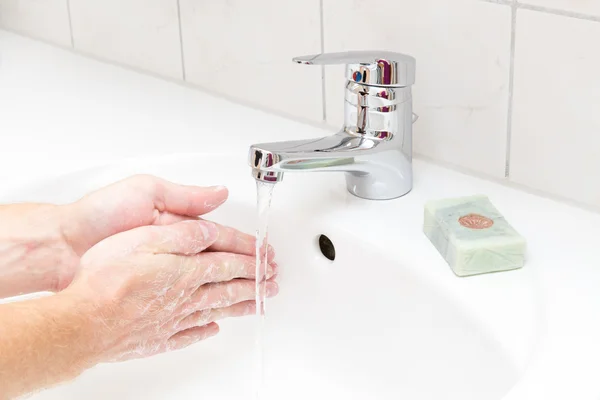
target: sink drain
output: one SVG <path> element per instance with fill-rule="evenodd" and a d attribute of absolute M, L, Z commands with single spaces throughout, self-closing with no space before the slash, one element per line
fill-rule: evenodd
<path fill-rule="evenodd" d="M 320 234 L 318 241 L 321 252 L 326 258 L 332 261 L 334 261 L 336 256 L 335 248 L 333 243 L 332 242 L 327 236 L 322 234 L 321 236 Z"/>

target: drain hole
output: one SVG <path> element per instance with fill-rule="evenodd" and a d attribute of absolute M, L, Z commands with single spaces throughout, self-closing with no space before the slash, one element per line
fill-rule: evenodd
<path fill-rule="evenodd" d="M 332 261 L 336 260 L 335 259 L 336 254 L 335 252 L 335 248 L 332 242 L 328 237 L 324 235 L 320 235 L 319 238 L 319 247 L 323 255 L 328 259 Z"/>

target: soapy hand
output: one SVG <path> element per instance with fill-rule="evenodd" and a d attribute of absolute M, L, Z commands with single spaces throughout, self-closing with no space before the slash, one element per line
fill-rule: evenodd
<path fill-rule="evenodd" d="M 78 259 L 93 246 L 102 240 L 118 233 L 144 226 L 164 226 L 187 220 L 197 220 L 199 216 L 214 210 L 227 200 L 228 192 L 224 186 L 210 187 L 202 187 L 179 185 L 149 175 L 139 175 L 124 180 L 96 191 L 65 207 L 63 214 L 62 232 L 72 251 L 75 262 L 63 262 L 64 267 L 59 275 L 57 291 L 64 289 L 69 285 L 78 267 Z M 228 251 L 241 254 L 254 254 L 255 238 L 230 228 L 219 227 L 219 234 L 216 242 L 212 244 L 209 250 L 216 251 Z"/>
<path fill-rule="evenodd" d="M 172 350 L 180 349 L 219 333 L 219 326 L 214 322 L 227 317 L 247 315 L 255 312 L 255 258 L 250 248 L 245 249 L 245 254 L 237 254 L 236 241 L 223 242 L 220 235 L 228 231 L 208 221 L 190 220 L 164 226 L 144 226 L 111 236 L 92 247 L 81 259 L 81 266 L 71 286 L 63 293 L 78 299 L 88 315 L 96 333 L 91 344 L 97 362 L 118 361 L 144 357 Z M 276 263 L 268 267 L 267 296 L 274 296 L 279 288 L 272 278 L 276 271 Z M 212 248 L 219 251 L 204 251 Z"/>
<path fill-rule="evenodd" d="M 219 328 L 215 321 L 225 318 L 250 314 L 255 312 L 255 240 L 252 236 L 198 218 L 226 201 L 228 191 L 222 187 L 205 188 L 178 185 L 150 176 L 136 176 L 97 191 L 72 204 L 58 206 L 31 204 L 0 207 L 4 230 L 0 228 L 0 297 L 51 289 L 58 294 L 0 305 L 0 399 L 13 398 L 70 380 L 98 363 L 139 358 L 182 348 L 216 334 Z M 266 295 L 273 296 L 279 291 L 274 279 L 278 266 L 272 262 L 267 269 Z M 268 260 L 274 260 L 274 250 L 267 246 Z"/>

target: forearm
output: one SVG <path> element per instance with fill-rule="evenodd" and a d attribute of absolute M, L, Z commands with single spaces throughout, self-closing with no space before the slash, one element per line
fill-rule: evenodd
<path fill-rule="evenodd" d="M 72 270 L 72 263 L 77 262 L 76 257 L 65 242 L 61 229 L 61 223 L 65 207 L 49 205 L 29 204 L 0 206 L 0 298 L 41 291 L 55 291 L 62 288 L 63 271 Z"/>
<path fill-rule="evenodd" d="M 93 345 L 94 330 L 83 303 L 65 293 L 17 303 L 0 304 L 0 400 L 6 400 L 47 388 L 75 378 L 94 364 Z"/>

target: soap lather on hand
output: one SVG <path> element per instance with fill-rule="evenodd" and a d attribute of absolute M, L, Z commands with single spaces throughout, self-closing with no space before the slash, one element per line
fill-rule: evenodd
<path fill-rule="evenodd" d="M 424 232 L 452 269 L 457 276 L 465 276 L 516 269 L 523 267 L 525 259 L 526 241 L 506 220 L 485 195 L 476 195 L 467 197 L 437 200 L 429 202 L 425 205 L 424 222 Z"/>

